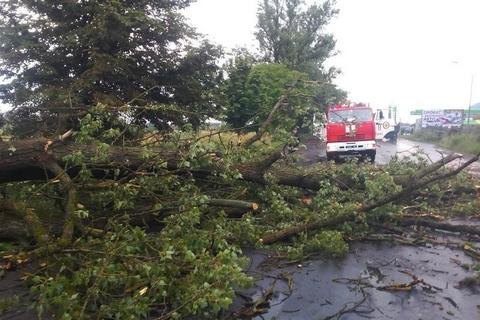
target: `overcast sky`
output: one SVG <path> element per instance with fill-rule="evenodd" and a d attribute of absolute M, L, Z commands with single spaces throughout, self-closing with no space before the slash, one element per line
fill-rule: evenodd
<path fill-rule="evenodd" d="M 402 118 L 405 119 L 410 110 L 420 108 L 468 108 L 472 75 L 475 76 L 472 103 L 480 102 L 480 0 L 337 0 L 337 6 L 341 12 L 328 29 L 336 36 L 338 55 L 331 59 L 328 63 L 342 69 L 342 74 L 336 80 L 337 85 L 349 92 L 349 99 L 382 106 L 395 105 L 400 107 Z M 203 33 L 210 39 L 228 48 L 243 46 L 253 48 L 257 45 L 254 36 L 258 0 L 198 0 L 187 10 L 186 15 L 199 32 Z"/>

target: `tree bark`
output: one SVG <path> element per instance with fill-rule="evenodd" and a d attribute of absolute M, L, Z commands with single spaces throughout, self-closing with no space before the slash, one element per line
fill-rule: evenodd
<path fill-rule="evenodd" d="M 2 219 L 2 226 L 0 229 L 0 237 L 12 240 L 17 240 L 26 239 L 29 235 L 26 231 L 28 230 L 31 235 L 39 245 L 46 244 L 48 240 L 48 235 L 37 214 L 23 202 L 7 200 L 0 200 L 0 210 L 3 214 Z"/>
<path fill-rule="evenodd" d="M 43 180 L 56 176 L 46 168 L 46 163 L 57 162 L 62 168 L 65 164 L 64 157 L 78 151 L 82 152 L 86 159 L 92 159 L 98 156 L 99 152 L 95 145 L 81 145 L 73 143 L 64 143 L 59 140 L 55 141 L 43 138 L 41 139 L 33 139 L 13 141 L 10 143 L 0 141 L 0 183 L 20 181 Z M 149 162 L 141 156 L 143 149 L 136 147 L 118 147 L 114 146 L 110 148 L 108 156 L 105 161 L 98 161 L 89 164 L 97 169 L 97 175 L 105 174 L 102 169 L 106 169 L 126 167 L 135 169 Z M 157 150 L 159 158 L 166 161 L 168 167 L 173 169 L 177 167 L 178 162 L 181 157 L 178 151 Z M 67 174 L 78 172 L 79 168 L 72 167 L 67 170 Z"/>
<path fill-rule="evenodd" d="M 72 240 L 75 226 L 79 223 L 76 213 L 78 203 L 77 200 L 77 192 L 73 182 L 70 177 L 57 163 L 52 161 L 45 164 L 46 169 L 48 170 L 58 178 L 62 184 L 63 192 L 65 196 L 63 207 L 64 207 L 64 225 L 62 235 L 60 241 L 60 245 L 66 246 L 70 244 Z"/>
<path fill-rule="evenodd" d="M 39 180 L 46 180 L 56 176 L 46 164 L 55 162 L 61 166 L 65 166 L 64 157 L 78 151 L 82 152 L 86 159 L 92 159 L 98 155 L 98 151 L 95 145 L 80 145 L 72 143 L 60 143 L 45 139 L 15 140 L 11 145 L 0 141 L 0 183 L 20 181 Z M 93 174 L 100 179 L 106 178 L 105 170 L 124 167 L 135 170 L 141 167 L 148 171 L 149 162 L 154 165 L 153 160 L 145 160 L 142 156 L 142 149 L 138 147 L 125 147 L 111 146 L 106 160 L 89 164 L 91 168 L 95 168 Z M 264 174 L 274 163 L 283 157 L 285 152 L 283 148 L 259 160 L 247 163 L 241 163 L 236 166 L 244 180 L 261 184 L 265 183 Z M 311 179 L 301 178 L 297 173 L 284 171 L 279 173 L 280 184 L 291 185 L 306 188 L 319 189 L 318 181 L 314 181 L 317 177 Z M 159 149 L 154 150 L 157 162 L 160 159 L 166 162 L 166 168 L 173 170 L 181 169 L 182 154 L 178 151 Z M 210 176 L 214 174 L 214 168 L 193 169 L 183 168 L 198 176 Z M 67 175 L 74 176 L 80 168 L 68 167 Z"/>

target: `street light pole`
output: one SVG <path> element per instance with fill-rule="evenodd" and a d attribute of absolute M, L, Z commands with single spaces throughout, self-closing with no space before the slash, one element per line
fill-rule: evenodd
<path fill-rule="evenodd" d="M 474 73 L 471 74 L 470 92 L 469 102 L 468 106 L 467 121 L 467 126 L 470 125 L 471 111 L 472 99 L 473 91 L 474 77 Z M 459 63 L 460 62 L 455 60 L 450 62 L 453 64 L 458 65 Z"/>
<path fill-rule="evenodd" d="M 467 123 L 467 127 L 470 123 L 471 111 L 472 98 L 473 90 L 474 79 L 474 76 L 472 73 L 471 78 L 470 95 L 469 103 L 468 114 Z"/>

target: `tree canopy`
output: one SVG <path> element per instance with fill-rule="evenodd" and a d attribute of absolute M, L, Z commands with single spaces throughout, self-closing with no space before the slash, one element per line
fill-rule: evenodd
<path fill-rule="evenodd" d="M 7 82 L 0 86 L 0 99 L 16 108 L 9 116 L 17 126 L 37 130 L 47 131 L 52 128 L 65 127 L 65 121 L 70 120 L 90 107 L 100 103 L 115 109 L 129 102 L 139 106 L 169 104 L 189 112 L 179 113 L 173 107 L 137 112 L 137 120 L 143 121 L 147 120 L 162 129 L 173 123 L 191 122 L 195 124 L 216 112 L 211 92 L 216 89 L 218 73 L 217 59 L 221 56 L 221 49 L 205 41 L 198 46 L 193 46 L 192 41 L 198 38 L 193 29 L 186 24 L 180 10 L 188 6 L 192 0 L 72 1 L 59 1 L 10 0 L 2 2 L 0 13 L 3 17 L 0 23 L 0 74 Z M 66 113 L 70 116 L 58 116 Z"/>
<path fill-rule="evenodd" d="M 307 7 L 303 0 L 264 0 L 259 7 L 257 29 L 256 36 L 265 59 L 275 63 L 282 63 L 292 69 L 309 73 L 313 79 L 319 79 L 318 72 L 322 70 L 324 61 L 335 53 L 335 41 L 333 35 L 326 33 L 325 28 L 338 11 L 334 7 L 334 2 L 329 0 L 320 5 L 315 4 Z"/>
<path fill-rule="evenodd" d="M 268 119 L 270 129 L 275 128 L 276 138 L 291 136 L 292 130 L 303 129 L 302 132 L 309 132 L 308 128 L 311 124 L 311 115 L 318 111 L 318 105 L 315 100 L 315 93 L 319 90 L 317 82 L 309 81 L 308 75 L 299 71 L 291 70 L 283 64 L 264 63 L 252 64 L 252 60 L 244 56 L 231 61 L 229 68 L 229 79 L 226 85 L 225 94 L 229 104 L 226 113 L 226 121 L 233 127 L 246 131 L 257 130 Z"/>
<path fill-rule="evenodd" d="M 281 64 L 292 70 L 302 73 L 310 80 L 317 83 L 311 94 L 310 118 L 317 111 L 321 111 L 330 104 L 340 102 L 346 98 L 346 92 L 338 88 L 332 81 L 339 72 L 336 68 L 332 67 L 327 69 L 325 65 L 326 60 L 335 54 L 335 40 L 333 36 L 326 32 L 325 28 L 339 11 L 334 8 L 334 1 L 325 1 L 320 5 L 307 6 L 303 0 L 263 0 L 259 7 L 257 16 L 258 20 L 256 35 L 262 55 L 262 60 L 268 63 Z M 235 120 L 248 115 L 253 115 L 256 104 L 246 99 L 244 94 L 240 99 L 238 94 L 232 94 L 236 89 L 228 91 L 230 106 L 235 111 L 228 114 L 227 121 L 236 125 L 245 124 Z M 232 83 L 236 83 L 235 88 L 239 88 L 238 84 L 245 76 L 248 71 L 248 62 L 252 64 L 251 60 L 245 60 L 240 58 L 235 60 L 236 68 L 230 67 L 230 75 Z M 304 123 L 304 119 L 297 119 L 298 124 Z"/>

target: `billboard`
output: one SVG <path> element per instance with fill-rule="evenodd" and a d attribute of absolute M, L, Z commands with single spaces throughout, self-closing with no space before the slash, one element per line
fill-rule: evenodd
<path fill-rule="evenodd" d="M 421 124 L 422 122 L 422 128 L 435 127 L 444 128 L 461 127 L 463 122 L 464 116 L 464 110 L 423 110 L 422 115 Z"/>

